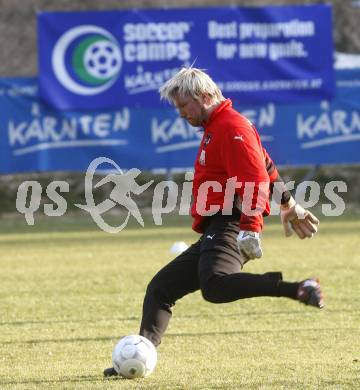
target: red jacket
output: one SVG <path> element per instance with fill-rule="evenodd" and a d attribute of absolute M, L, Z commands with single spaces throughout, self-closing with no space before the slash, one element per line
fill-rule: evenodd
<path fill-rule="evenodd" d="M 268 215 L 270 211 L 269 200 L 269 184 L 277 177 L 278 173 L 266 151 L 262 147 L 260 139 L 256 129 L 249 120 L 233 109 L 231 100 L 227 99 L 212 112 L 208 121 L 204 127 L 204 133 L 196 159 L 193 186 L 193 192 L 194 202 L 192 206 L 191 213 L 194 219 L 192 227 L 196 232 L 203 233 L 206 214 L 213 215 L 216 211 L 230 208 L 230 213 L 235 200 L 229 191 L 230 196 L 225 196 L 225 190 L 228 179 L 235 178 L 230 181 L 237 184 L 240 188 L 236 188 L 235 192 L 242 205 L 242 211 L 240 221 L 240 230 L 261 232 L 263 224 L 263 215 Z M 244 187 L 246 182 L 254 184 L 248 184 Z M 246 209 L 252 211 L 247 213 Z"/>

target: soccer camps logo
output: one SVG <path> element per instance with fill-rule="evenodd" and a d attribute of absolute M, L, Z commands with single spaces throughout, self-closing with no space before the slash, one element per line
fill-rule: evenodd
<path fill-rule="evenodd" d="M 52 53 L 52 65 L 55 76 L 62 86 L 74 94 L 91 96 L 89 95 L 95 95 L 104 91 L 111 87 L 117 79 L 122 66 L 122 57 L 119 45 L 114 36 L 106 30 L 100 27 L 93 25 L 82 25 L 73 28 L 67 31 L 57 40 Z"/>

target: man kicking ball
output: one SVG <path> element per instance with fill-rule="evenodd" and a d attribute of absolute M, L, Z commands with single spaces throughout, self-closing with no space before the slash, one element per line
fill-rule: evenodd
<path fill-rule="evenodd" d="M 242 273 L 243 266 L 250 260 L 262 257 L 261 236 L 264 216 L 270 213 L 269 201 L 271 194 L 279 199 L 281 206 L 281 218 L 287 237 L 293 231 L 302 239 L 312 237 L 317 231 L 319 221 L 313 214 L 296 203 L 282 181 L 272 160 L 262 145 L 256 129 L 249 120 L 235 110 L 230 99 L 225 99 L 215 82 L 202 70 L 190 67 L 182 69 L 159 89 L 161 98 L 167 100 L 178 109 L 180 116 L 193 126 L 203 127 L 204 133 L 196 158 L 193 184 L 192 229 L 201 234 L 198 241 L 158 272 L 149 283 L 144 300 L 140 334 L 148 339 L 156 346 L 160 344 L 172 314 L 172 308 L 177 300 L 200 289 L 204 300 L 215 303 L 224 303 L 246 298 L 263 296 L 286 297 L 317 308 L 324 308 L 324 303 L 319 283 L 316 279 L 306 279 L 299 282 L 288 282 L 283 280 L 281 272 L 270 272 L 263 274 Z M 112 367 L 104 371 L 105 376 L 118 375 Z"/>

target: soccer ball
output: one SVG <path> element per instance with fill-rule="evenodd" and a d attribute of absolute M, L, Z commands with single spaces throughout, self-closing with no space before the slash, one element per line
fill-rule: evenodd
<path fill-rule="evenodd" d="M 151 341 L 140 335 L 130 335 L 123 338 L 118 342 L 113 351 L 112 356 L 113 367 L 118 374 L 129 379 L 145 377 L 149 375 L 154 371 L 157 361 L 157 352 L 155 347 Z"/>
<path fill-rule="evenodd" d="M 89 74 L 96 78 L 101 79 L 108 79 L 115 76 L 120 71 L 121 65 L 121 55 L 118 46 L 113 42 L 106 40 L 99 40 L 90 45 L 85 52 L 84 59 L 84 64 L 86 69 Z"/>

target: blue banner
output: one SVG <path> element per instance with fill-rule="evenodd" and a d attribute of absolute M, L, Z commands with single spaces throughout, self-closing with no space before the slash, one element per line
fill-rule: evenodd
<path fill-rule="evenodd" d="M 333 52 L 331 6 L 325 5 L 308 5 L 303 6 L 198 8 L 102 11 L 92 12 L 43 12 L 38 14 L 39 92 L 42 99 L 49 105 L 60 110 L 117 108 L 125 106 L 132 108 L 160 106 L 156 90 L 184 65 L 206 69 L 220 87 L 225 95 L 242 104 L 249 104 L 269 102 L 296 102 L 331 98 L 335 90 L 333 66 Z"/>
<path fill-rule="evenodd" d="M 85 171 L 93 159 L 102 156 L 113 159 L 122 169 L 138 168 L 142 170 L 163 171 L 181 171 L 192 168 L 197 150 L 202 134 L 200 130 L 192 127 L 179 117 L 175 110 L 171 108 L 141 109 L 125 107 L 109 111 L 72 111 L 62 112 L 51 109 L 42 103 L 37 96 L 37 78 L 2 78 L 0 82 L 0 129 L 0 174 L 28 172 L 65 171 Z M 349 164 L 360 163 L 360 69 L 355 70 L 337 71 L 337 90 L 335 99 L 303 104 L 279 105 L 272 102 L 262 105 L 236 107 L 257 126 L 264 146 L 278 165 L 297 166 L 319 164 Z"/>

